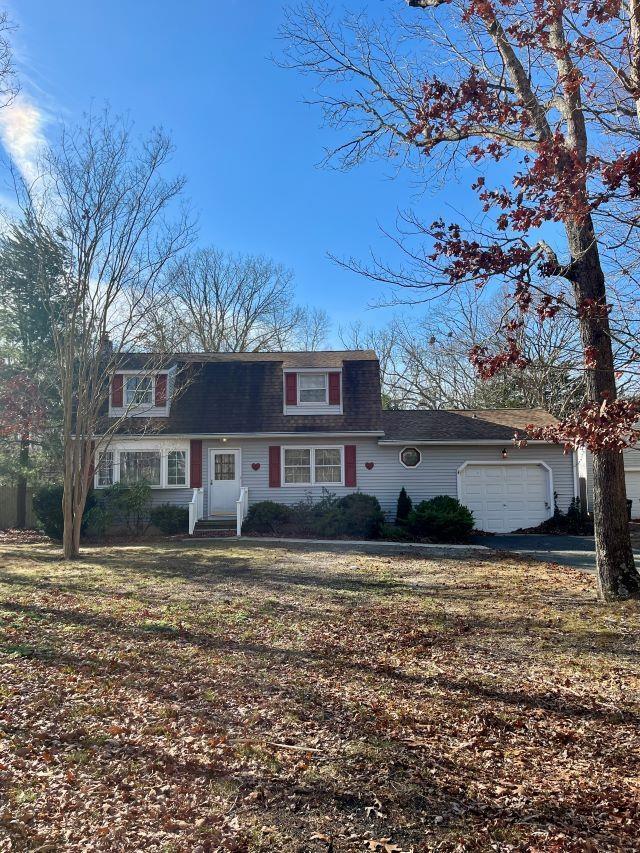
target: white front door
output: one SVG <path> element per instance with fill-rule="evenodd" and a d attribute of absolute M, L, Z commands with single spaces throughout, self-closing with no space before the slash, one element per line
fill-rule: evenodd
<path fill-rule="evenodd" d="M 209 515 L 234 515 L 236 510 L 236 501 L 238 500 L 241 486 L 240 455 L 240 450 L 236 449 L 210 449 L 209 468 Z"/>

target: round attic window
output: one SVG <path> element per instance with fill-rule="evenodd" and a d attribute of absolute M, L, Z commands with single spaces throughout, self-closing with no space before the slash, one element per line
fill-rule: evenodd
<path fill-rule="evenodd" d="M 419 465 L 421 461 L 421 453 L 416 447 L 405 447 L 400 453 L 400 460 L 403 465 L 408 468 L 413 468 Z"/>

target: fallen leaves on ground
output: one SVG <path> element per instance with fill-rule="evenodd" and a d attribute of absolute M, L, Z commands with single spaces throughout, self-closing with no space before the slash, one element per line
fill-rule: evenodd
<path fill-rule="evenodd" d="M 327 851 L 613 851 L 636 850 L 640 810 L 640 612 L 637 604 L 597 604 L 592 576 L 523 560 L 456 553 L 455 557 L 381 556 L 310 546 L 172 542 L 87 549 L 82 559 L 65 565 L 53 545 L 37 540 L 0 542 L 0 786 L 0 851 Z"/>

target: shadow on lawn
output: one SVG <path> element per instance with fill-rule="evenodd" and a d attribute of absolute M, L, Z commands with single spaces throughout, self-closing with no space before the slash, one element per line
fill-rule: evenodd
<path fill-rule="evenodd" d="M 281 664 L 285 666 L 291 663 L 308 666 L 319 673 L 330 674 L 334 669 L 338 675 L 348 672 L 370 676 L 396 684 L 413 685 L 422 689 L 437 688 L 456 696 L 483 698 L 526 710 L 533 709 L 568 718 L 600 719 L 610 724 L 629 722 L 640 724 L 640 713 L 599 707 L 590 700 L 567 696 L 559 691 L 510 690 L 498 684 L 490 685 L 478 679 L 446 676 L 441 674 L 425 676 L 363 660 L 360 652 L 351 653 L 334 645 L 318 649 L 282 647 L 230 637 L 225 633 L 209 633 L 172 625 L 134 624 L 112 617 L 70 609 L 19 604 L 11 601 L 0 602 L 0 609 L 29 617 L 39 625 L 49 621 L 53 624 L 79 626 L 114 636 L 119 641 L 134 641 L 147 646 L 150 655 L 137 671 L 148 676 L 151 657 L 150 643 L 160 641 L 165 654 L 174 643 L 177 648 L 191 646 L 203 651 L 225 652 L 255 659 L 252 665 L 258 670 L 264 666 L 269 671 Z M 53 647 L 10 643 L 0 643 L 0 647 L 6 653 L 41 661 L 57 667 L 72 666 L 104 675 L 129 674 L 137 668 L 128 660 L 125 664 L 110 657 L 106 660 L 86 654 L 82 657 L 66 654 Z M 444 633 L 442 639 L 444 646 L 455 642 L 455 622 L 452 635 Z M 212 622 L 212 629 L 224 632 L 225 624 Z M 153 690 L 164 695 L 164 691 Z"/>

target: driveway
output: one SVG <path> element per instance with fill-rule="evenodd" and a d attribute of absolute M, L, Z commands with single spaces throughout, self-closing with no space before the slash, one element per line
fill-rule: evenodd
<path fill-rule="evenodd" d="M 564 536 L 503 534 L 499 535 L 473 537 L 471 541 L 496 550 L 522 553 L 547 562 L 553 562 L 588 571 L 595 571 L 595 545 L 593 536 Z M 635 549 L 636 563 L 640 570 L 640 550 Z"/>

